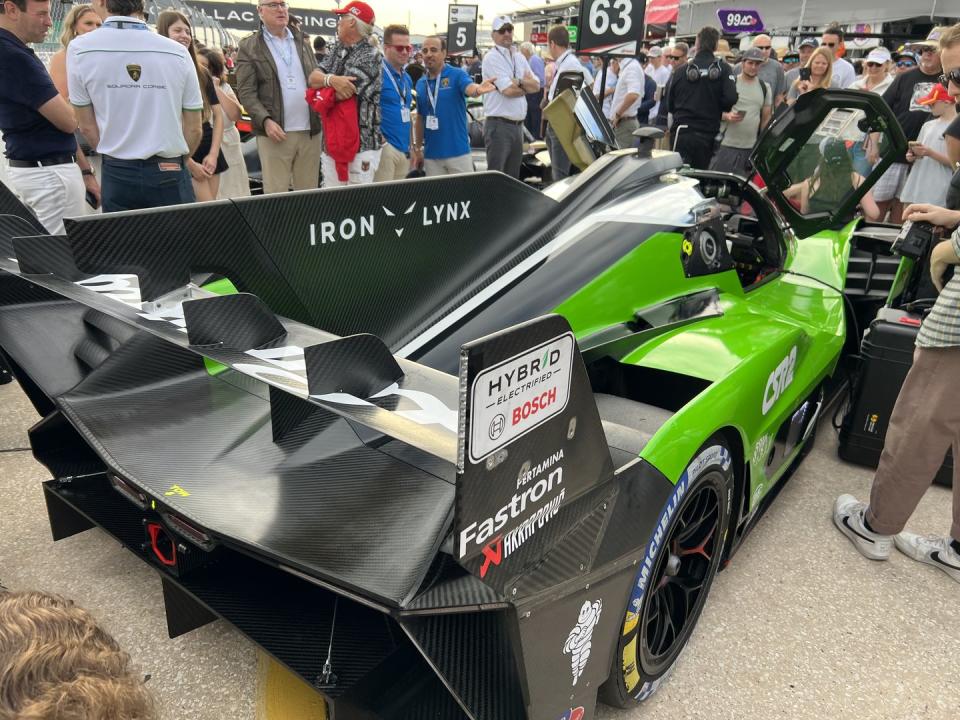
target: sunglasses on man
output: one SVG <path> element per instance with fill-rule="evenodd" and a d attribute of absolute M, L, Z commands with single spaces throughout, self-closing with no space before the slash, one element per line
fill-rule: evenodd
<path fill-rule="evenodd" d="M 906 61 L 898 61 L 895 65 L 899 68 L 911 68 L 916 67 L 916 63 L 908 60 Z"/>
<path fill-rule="evenodd" d="M 511 24 L 504 24 L 499 30 L 495 31 L 500 34 L 511 33 L 513 32 L 514 28 Z"/>
<path fill-rule="evenodd" d="M 681 55 L 667 55 L 664 57 L 668 60 L 673 61 L 675 62 L 684 60 L 685 56 Z"/>
<path fill-rule="evenodd" d="M 835 49 L 837 47 L 837 43 L 833 42 L 822 42 L 820 47 L 826 47 L 831 49 Z"/>
<path fill-rule="evenodd" d="M 762 51 L 768 51 L 772 49 L 772 46 L 767 45 L 765 46 L 753 45 L 752 47 Z"/>
<path fill-rule="evenodd" d="M 392 44 L 387 46 L 393 48 L 397 52 L 403 53 L 404 52 L 409 53 L 413 51 L 413 45 L 406 45 Z"/>

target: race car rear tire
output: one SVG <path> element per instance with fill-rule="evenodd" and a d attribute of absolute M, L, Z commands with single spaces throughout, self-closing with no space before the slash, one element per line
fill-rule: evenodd
<path fill-rule="evenodd" d="M 705 442 L 686 468 L 664 508 L 642 559 L 627 607 L 610 676 L 600 690 L 599 699 L 613 707 L 630 707 L 640 704 L 652 696 L 672 671 L 696 624 L 720 563 L 730 520 L 734 482 L 733 457 L 724 439 L 718 433 Z"/>

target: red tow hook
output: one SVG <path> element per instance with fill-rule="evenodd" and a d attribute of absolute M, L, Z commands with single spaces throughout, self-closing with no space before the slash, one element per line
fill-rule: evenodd
<path fill-rule="evenodd" d="M 146 528 L 150 541 L 152 551 L 160 562 L 164 565 L 170 567 L 175 567 L 177 563 L 176 550 L 176 546 L 164 527 L 160 523 L 148 522 Z"/>

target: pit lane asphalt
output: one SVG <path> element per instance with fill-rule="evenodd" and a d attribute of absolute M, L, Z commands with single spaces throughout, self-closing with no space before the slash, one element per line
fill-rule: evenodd
<path fill-rule="evenodd" d="M 743 717 L 807 719 L 850 716 L 858 720 L 955 719 L 960 715 L 960 684 L 953 679 L 960 664 L 960 586 L 936 569 L 913 562 L 895 551 L 890 563 L 874 563 L 861 558 L 831 524 L 830 512 L 835 496 L 844 491 L 866 498 L 872 473 L 836 459 L 836 435 L 825 421 L 813 450 L 725 572 L 718 576 L 699 624 L 672 677 L 643 709 L 621 711 L 599 706 L 597 717 L 606 720 L 638 720 L 642 718 L 738 719 Z M 40 485 L 48 475 L 29 453 L 26 431 L 38 418 L 16 384 L 0 387 L 0 582 L 12 589 L 41 589 L 64 594 L 89 609 L 129 652 L 157 698 L 165 720 L 278 719 L 314 720 L 325 716 L 308 688 L 267 658 L 237 632 L 220 620 L 171 641 L 167 636 L 159 580 L 155 572 L 98 529 L 52 543 Z M 950 492 L 935 486 L 929 490 L 908 527 L 920 533 L 945 533 L 949 528 Z"/>

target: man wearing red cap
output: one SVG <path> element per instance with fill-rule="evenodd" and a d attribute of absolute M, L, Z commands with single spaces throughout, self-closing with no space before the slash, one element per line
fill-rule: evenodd
<path fill-rule="evenodd" d="M 291 186 L 296 190 L 316 188 L 319 176 L 321 123 L 318 116 L 309 109 L 304 99 L 308 75 L 316 65 L 314 54 L 304 42 L 301 31 L 289 27 L 289 11 L 287 3 L 281 0 L 260 0 L 258 9 L 262 25 L 261 29 L 240 41 L 237 62 L 237 93 L 240 101 L 251 117 L 263 174 L 264 193 L 286 192 Z"/>
<path fill-rule="evenodd" d="M 356 96 L 360 137 L 359 151 L 349 166 L 349 178 L 346 183 L 339 180 L 334 159 L 324 150 L 321 160 L 324 187 L 348 184 L 364 184 L 372 182 L 379 163 L 382 144 L 380 98 L 382 87 L 381 59 L 378 51 L 369 41 L 375 20 L 374 11 L 368 4 L 359 0 L 353 0 L 341 8 L 334 11 L 339 17 L 337 28 L 337 39 L 317 69 L 310 75 L 309 84 L 315 88 L 332 87 L 340 101 Z"/>

